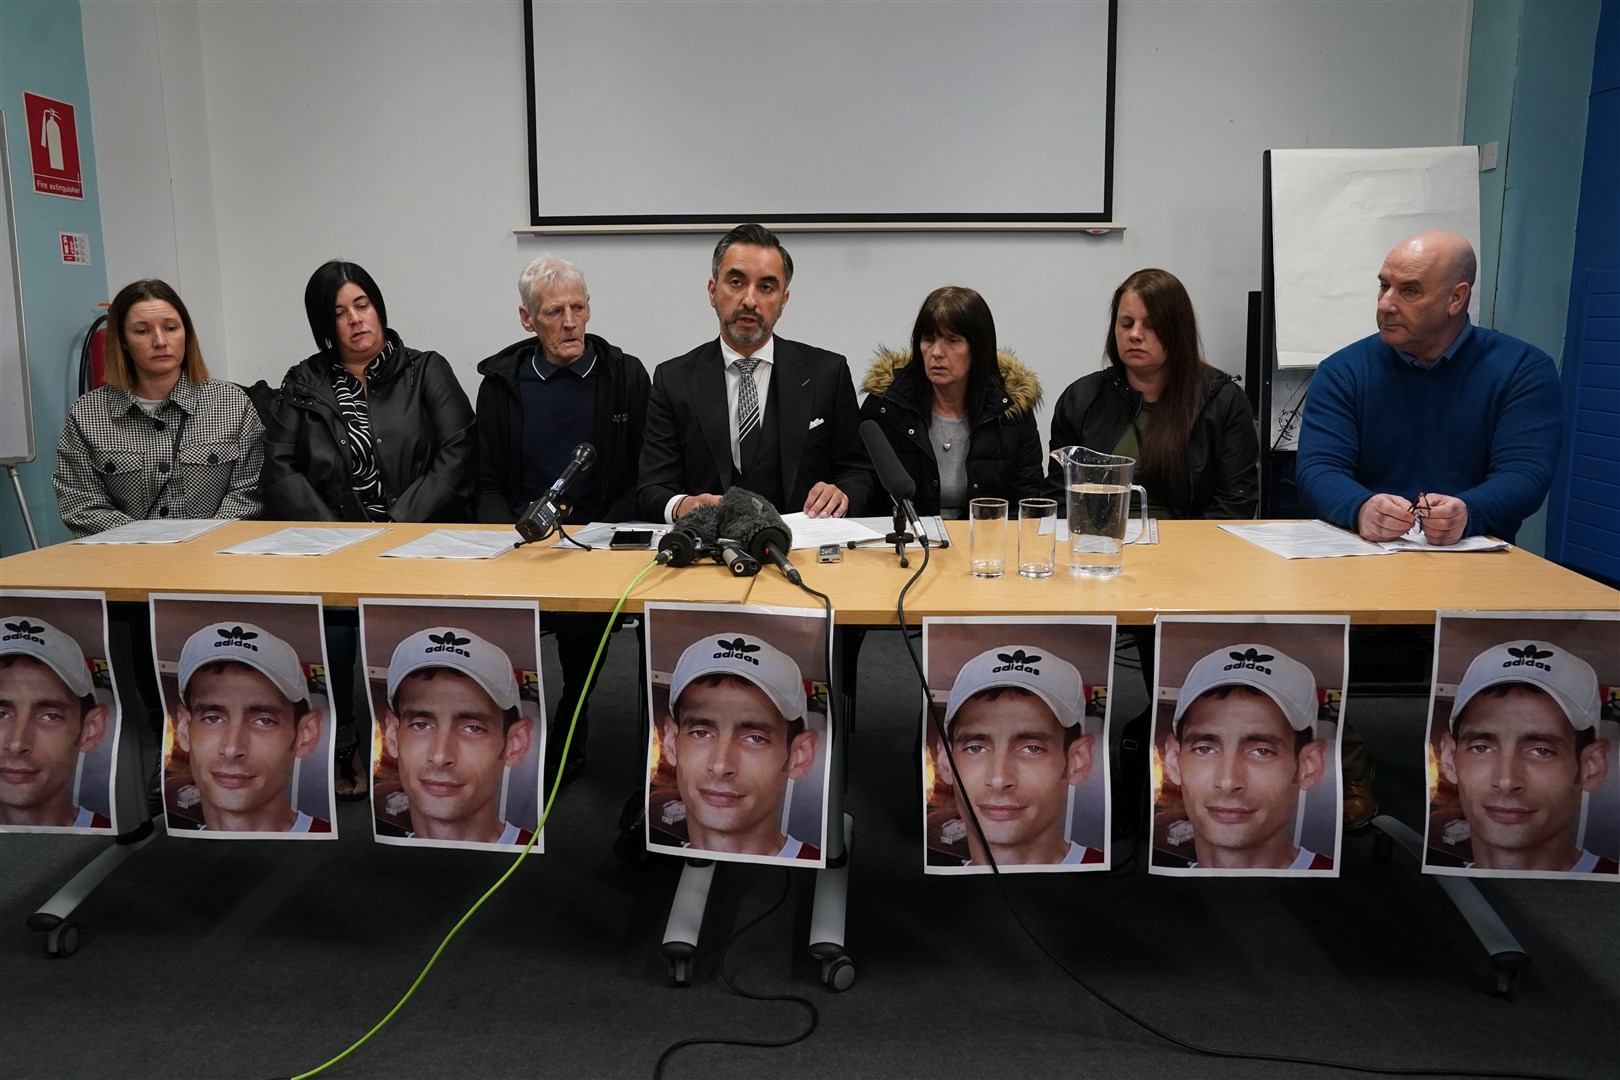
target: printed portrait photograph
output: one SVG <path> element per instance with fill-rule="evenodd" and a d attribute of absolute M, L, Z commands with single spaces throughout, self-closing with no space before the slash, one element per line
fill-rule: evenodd
<path fill-rule="evenodd" d="M 546 728 L 539 660 L 539 612 L 534 602 L 390 601 L 360 600 L 362 653 L 373 723 L 371 792 L 375 839 L 388 844 L 513 852 L 521 848 L 544 851 L 537 829 L 543 804 L 542 769 Z"/>
<path fill-rule="evenodd" d="M 1504 613 L 1441 612 L 1437 621 L 1435 675 L 1425 750 L 1428 809 L 1424 854 L 1424 872 L 1484 877 L 1550 878 L 1620 883 L 1620 774 L 1616 741 L 1620 731 L 1620 612 Z"/>
<path fill-rule="evenodd" d="M 1110 868 L 1110 828 L 1108 734 L 1115 628 L 1111 616 L 928 618 L 923 623 L 924 668 L 928 675 L 923 714 L 924 869 L 931 874 L 1098 871 Z"/>
<path fill-rule="evenodd" d="M 109 834 L 115 832 L 115 766 L 121 716 L 109 657 L 105 600 L 100 593 L 0 591 L 0 832 L 84 832 Z"/>
<path fill-rule="evenodd" d="M 830 739 L 829 716 L 830 627 L 825 611 L 755 606 L 650 603 L 646 605 L 650 716 L 646 812 L 648 849 L 671 854 L 804 867 L 824 867 Z"/>
<path fill-rule="evenodd" d="M 168 831 L 176 835 L 212 839 L 336 839 L 332 770 L 334 737 L 320 598 L 155 594 L 151 598 L 153 658 L 166 712 L 163 746 L 163 800 Z"/>
<path fill-rule="evenodd" d="M 1348 617 L 1253 616 L 1161 617 L 1157 620 L 1157 678 L 1152 755 L 1152 846 L 1149 873 L 1185 876 L 1338 876 L 1342 818 L 1341 747 L 1348 665 Z"/>

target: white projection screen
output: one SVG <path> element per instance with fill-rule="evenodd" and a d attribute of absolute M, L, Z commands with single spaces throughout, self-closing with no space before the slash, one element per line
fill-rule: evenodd
<path fill-rule="evenodd" d="M 1115 0 L 868 0 L 860 3 L 819 0 L 626 0 L 619 2 L 529 2 L 527 7 L 532 225 L 625 228 L 760 220 L 777 224 L 1018 224 L 1107 222 L 1111 219 Z"/>

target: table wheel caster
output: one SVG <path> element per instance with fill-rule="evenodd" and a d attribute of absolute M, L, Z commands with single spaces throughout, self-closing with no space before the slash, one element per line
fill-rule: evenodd
<path fill-rule="evenodd" d="M 822 979 L 829 990 L 838 993 L 848 990 L 856 982 L 857 970 L 855 962 L 846 954 L 841 954 L 822 961 Z"/>
<path fill-rule="evenodd" d="M 684 988 L 690 986 L 691 970 L 689 958 L 668 958 L 669 986 L 673 988 Z"/>
<path fill-rule="evenodd" d="M 1494 989 L 1496 994 L 1506 1000 L 1512 1001 L 1518 989 L 1521 974 L 1530 965 L 1530 956 L 1520 952 L 1504 952 L 1492 956 L 1494 971 Z"/>
<path fill-rule="evenodd" d="M 1495 981 L 1495 993 L 1507 1000 L 1512 1000 L 1516 993 L 1520 973 L 1516 971 L 1497 970 Z"/>
<path fill-rule="evenodd" d="M 56 959 L 65 959 L 72 956 L 77 949 L 80 941 L 80 932 L 77 924 L 70 921 L 64 921 L 45 932 L 44 946 L 47 956 Z"/>

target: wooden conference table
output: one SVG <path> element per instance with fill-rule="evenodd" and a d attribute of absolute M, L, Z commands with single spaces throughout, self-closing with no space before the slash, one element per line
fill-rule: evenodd
<path fill-rule="evenodd" d="M 1146 624 L 1158 613 L 1346 614 L 1357 624 L 1428 623 L 1438 610 L 1557 611 L 1620 609 L 1620 592 L 1518 549 L 1485 553 L 1403 553 L 1392 556 L 1285 560 L 1201 520 L 1159 522 L 1160 544 L 1128 546 L 1122 574 L 1112 579 L 1080 578 L 1059 569 L 1051 579 L 975 579 L 968 574 L 965 523 L 950 523 L 953 546 L 932 551 L 930 567 L 907 596 L 907 622 L 930 615 L 1083 613 L 1116 616 L 1122 624 Z M 103 590 L 110 601 L 143 601 L 153 592 L 320 595 L 329 606 L 353 607 L 358 598 L 534 599 L 547 611 L 607 610 L 648 559 L 647 552 L 589 551 L 534 544 L 488 560 L 379 559 L 378 554 L 442 526 L 393 524 L 384 533 L 325 557 L 218 555 L 217 550 L 285 527 L 290 523 L 242 521 L 181 544 L 104 546 L 65 543 L 0 559 L 0 588 Z M 921 559 L 913 548 L 911 570 L 899 568 L 892 548 L 876 545 L 846 552 L 840 564 L 818 564 L 812 551 L 794 553 L 806 582 L 831 596 L 839 624 L 892 625 L 897 595 Z M 693 601 L 807 606 L 815 601 L 768 566 L 756 578 L 734 578 L 720 565 L 656 569 L 642 580 L 625 605 L 638 612 L 646 601 Z"/>

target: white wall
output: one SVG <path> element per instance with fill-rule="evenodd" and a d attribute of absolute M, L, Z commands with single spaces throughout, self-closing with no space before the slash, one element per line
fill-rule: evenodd
<path fill-rule="evenodd" d="M 179 264 L 185 294 L 206 326 L 210 362 L 235 381 L 276 380 L 312 347 L 300 300 L 309 273 L 327 257 L 353 258 L 371 270 L 386 295 L 392 324 L 412 344 L 445 352 L 471 392 L 478 360 L 517 338 L 515 275 L 533 255 L 552 249 L 584 266 L 593 296 L 592 328 L 653 365 L 715 335 L 703 288 L 714 235 L 531 238 L 511 231 L 528 223 L 522 14 L 519 2 L 122 4 L 83 0 L 111 278 L 121 281 L 166 258 Z M 1193 293 L 1211 363 L 1242 372 L 1246 292 L 1259 287 L 1261 151 L 1275 147 L 1449 145 L 1460 139 L 1470 5 L 1467 0 L 1415 4 L 1369 0 L 1120 2 L 1114 212 L 1128 231 L 1098 238 L 1069 234 L 794 234 L 786 239 L 799 269 L 780 333 L 850 354 L 858 379 L 875 344 L 904 342 L 920 299 L 940 283 L 968 284 L 986 294 L 1003 341 L 1036 367 L 1052 401 L 1068 382 L 1099 364 L 1111 289 L 1135 268 L 1159 264 L 1180 275 Z M 766 82 L 742 104 L 717 105 L 716 123 L 736 123 L 763 147 L 784 137 Z M 204 256 L 206 195 L 196 189 L 210 171 L 217 233 L 218 292 Z M 559 153 L 568 153 L 570 129 L 591 117 L 548 113 L 542 102 L 540 128 Z M 636 77 L 613 67 L 611 43 L 553 42 L 539 48 L 599 49 L 604 80 Z M 907 148 L 896 145 L 888 162 L 849 162 L 849 168 L 906 169 Z M 175 204 L 152 143 L 170 147 Z M 1039 146 L 1008 168 L 1040 168 Z M 1368 331 L 1372 329 L 1374 267 L 1368 267 Z M 206 115 L 206 144 L 187 127 Z M 950 139 L 944 120 L 921 136 Z"/>

